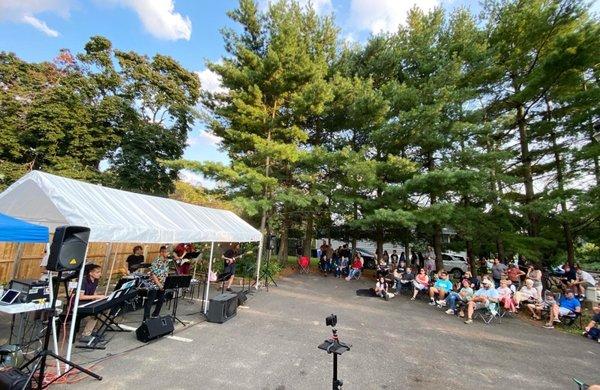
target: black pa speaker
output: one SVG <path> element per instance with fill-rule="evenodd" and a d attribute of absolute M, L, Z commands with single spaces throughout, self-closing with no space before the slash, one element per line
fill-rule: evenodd
<path fill-rule="evenodd" d="M 61 226 L 56 229 L 50 249 L 47 266 L 47 270 L 55 271 L 76 270 L 80 268 L 84 260 L 89 239 L 90 231 L 89 227 L 73 226 Z"/>
<path fill-rule="evenodd" d="M 152 340 L 161 337 L 174 332 L 174 326 L 172 316 L 159 317 L 151 318 L 144 321 L 140 327 L 136 329 L 136 336 L 139 341 L 144 342 L 148 342 Z"/>
<path fill-rule="evenodd" d="M 224 293 L 216 296 L 209 301 L 209 308 L 207 314 L 207 321 L 215 323 L 223 323 L 227 321 L 233 317 L 237 314 L 238 298 L 237 294 L 228 293 Z"/>
<path fill-rule="evenodd" d="M 24 390 L 22 389 L 31 390 L 31 383 L 28 379 L 28 375 L 25 374 L 16 368 L 12 367 L 7 367 L 0 370 L 0 389 L 13 390 Z"/>

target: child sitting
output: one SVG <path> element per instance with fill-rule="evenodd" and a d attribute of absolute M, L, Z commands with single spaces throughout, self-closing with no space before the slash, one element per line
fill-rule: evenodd
<path fill-rule="evenodd" d="M 505 278 L 500 281 L 500 286 L 497 290 L 499 294 L 499 302 L 503 305 L 504 309 L 512 313 L 516 313 L 515 302 L 512 296 L 512 291 L 508 286 L 508 282 Z"/>

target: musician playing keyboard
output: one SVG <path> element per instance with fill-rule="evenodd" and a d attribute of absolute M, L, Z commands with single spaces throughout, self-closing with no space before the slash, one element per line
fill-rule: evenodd
<path fill-rule="evenodd" d="M 101 266 L 94 264 L 87 264 L 84 270 L 84 279 L 83 277 L 80 293 L 80 302 L 87 302 L 100 299 L 105 298 L 105 295 L 97 294 L 96 293 L 97 286 L 102 273 L 102 269 Z M 81 342 L 89 342 L 92 336 L 92 333 L 96 330 L 97 320 L 94 316 L 83 317 L 81 321 L 81 326 L 83 326 L 80 339 Z"/>
<path fill-rule="evenodd" d="M 153 262 L 150 269 L 150 283 L 151 285 L 148 291 L 148 295 L 144 310 L 144 321 L 149 317 L 151 308 L 155 299 L 156 301 L 156 305 L 151 317 L 158 317 L 163 304 L 165 296 L 164 283 L 169 271 L 169 264 L 167 246 L 160 246 L 159 255 Z"/>
<path fill-rule="evenodd" d="M 234 244 L 228 249 L 223 253 L 222 257 L 224 261 L 224 265 L 223 272 L 220 276 L 219 279 L 227 282 L 227 286 L 226 290 L 232 292 L 231 286 L 233 282 L 235 274 L 235 267 L 237 258 L 239 255 L 239 244 Z"/>

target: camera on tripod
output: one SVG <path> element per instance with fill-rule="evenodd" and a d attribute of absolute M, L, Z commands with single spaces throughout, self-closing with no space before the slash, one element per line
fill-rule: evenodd
<path fill-rule="evenodd" d="M 339 341 L 339 337 L 337 331 L 334 327 L 332 330 L 332 337 L 324 342 L 317 347 L 323 350 L 329 354 L 333 354 L 333 379 L 332 386 L 333 390 L 340 390 L 343 384 L 342 380 L 338 379 L 337 374 L 337 357 L 345 352 L 350 350 L 351 345 L 344 343 Z M 329 316 L 325 318 L 326 326 L 336 327 L 337 322 L 337 317 L 334 313 Z"/>
<path fill-rule="evenodd" d="M 334 314 L 329 315 L 331 316 L 326 317 L 326 326 L 328 326 L 335 327 L 337 323 L 337 316 Z"/>

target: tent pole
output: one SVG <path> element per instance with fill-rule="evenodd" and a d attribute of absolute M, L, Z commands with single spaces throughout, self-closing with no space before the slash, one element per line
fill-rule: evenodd
<path fill-rule="evenodd" d="M 263 246 L 264 242 L 263 236 L 261 233 L 261 238 L 259 244 L 257 260 L 256 275 L 256 281 L 255 288 L 258 289 L 260 284 L 260 271 L 262 254 L 263 250 Z"/>
<path fill-rule="evenodd" d="M 211 242 L 211 248 L 210 252 L 208 269 L 205 288 L 203 304 L 204 310 L 204 314 L 206 314 L 207 313 L 208 305 L 207 306 L 208 300 L 208 296 L 210 284 L 210 276 L 212 269 L 212 264 L 214 249 L 214 242 Z"/>
<path fill-rule="evenodd" d="M 52 339 L 53 343 L 54 351 L 58 356 L 60 353 L 58 346 L 56 327 L 56 317 L 54 312 L 51 319 L 52 323 L 51 325 L 52 329 Z M 51 271 L 47 271 L 47 276 L 49 284 L 50 296 L 49 298 L 50 302 L 51 307 L 54 296 L 54 291 L 52 273 Z M 57 375 L 60 375 L 61 362 L 56 358 L 56 367 Z"/>
<path fill-rule="evenodd" d="M 107 271 L 112 251 L 112 242 L 108 243 L 107 244 L 107 245 L 105 253 L 105 257 L 102 266 L 102 276 L 105 280 L 106 279 Z"/>
<path fill-rule="evenodd" d="M 112 277 L 112 275 L 114 268 L 116 260 L 117 255 L 120 249 L 121 249 L 122 243 L 119 243 L 115 252 L 113 256 L 113 259 L 110 271 L 108 277 L 108 279 L 104 295 L 108 295 L 108 291 Z"/>
<path fill-rule="evenodd" d="M 79 273 L 78 282 L 75 294 L 75 301 L 73 307 L 73 312 L 72 316 L 67 349 L 66 360 L 71 360 L 71 355 L 72 349 L 75 330 L 76 319 L 77 319 L 78 306 L 80 298 L 80 293 L 84 272 L 85 266 L 87 261 L 87 257 L 89 246 L 89 244 L 86 248 L 84 259 Z M 67 370 L 70 368 L 67 364 Z"/>

